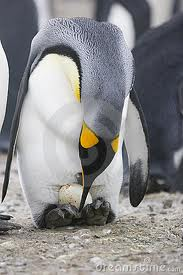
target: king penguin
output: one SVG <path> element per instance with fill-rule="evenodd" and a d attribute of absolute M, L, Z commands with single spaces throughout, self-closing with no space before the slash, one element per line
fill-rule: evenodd
<path fill-rule="evenodd" d="M 3 201 L 7 191 L 13 154 L 16 146 L 19 172 L 21 184 L 31 210 L 34 223 L 37 227 L 43 228 L 58 227 L 74 223 L 79 216 L 89 225 L 102 225 L 114 220 L 118 214 L 120 189 L 123 178 L 123 170 L 121 149 L 123 140 L 125 140 L 129 158 L 130 168 L 130 201 L 134 207 L 138 206 L 145 194 L 149 172 L 149 153 L 147 127 L 138 98 L 133 88 L 134 78 L 134 63 L 132 55 L 126 44 L 121 30 L 112 24 L 97 22 L 91 19 L 81 18 L 61 18 L 50 20 L 33 39 L 28 63 L 21 84 L 11 134 L 11 142 L 7 160 L 3 190 Z M 82 173 L 83 192 L 79 211 L 71 205 L 63 205 L 58 203 L 58 193 L 61 186 L 75 182 L 77 173 Z M 93 203 L 84 206 L 87 195 L 89 191 L 92 196 Z"/>
<path fill-rule="evenodd" d="M 1 40 L 0 43 L 0 132 L 2 127 L 5 115 L 7 99 L 8 92 L 9 74 L 9 69 L 7 59 L 1 43 Z M 11 217 L 9 216 L 0 214 L 0 232 L 4 232 L 9 230 L 11 229 L 15 229 L 15 226 L 9 223 L 8 220 L 10 220 Z"/>
<path fill-rule="evenodd" d="M 0 43 L 0 132 L 3 124 L 3 123 L 6 111 L 7 98 L 8 94 L 9 75 L 9 69 L 7 59 L 1 43 L 1 40 Z"/>
<path fill-rule="evenodd" d="M 182 177 L 180 177 L 179 169 L 183 170 L 181 162 L 183 158 L 183 61 L 183 39 L 182 35 L 183 21 L 183 13 L 173 18 L 168 22 L 159 27 L 149 31 L 139 40 L 133 51 L 133 55 L 136 63 L 136 74 L 135 87 L 147 121 L 149 134 L 151 156 L 150 165 L 150 174 L 151 182 L 149 191 L 183 191 Z M 179 180 L 176 179 L 178 175 Z"/>
<path fill-rule="evenodd" d="M 146 0 L 141 0 L 137 1 L 131 0 L 96 0 L 96 20 L 101 22 L 106 21 L 116 25 L 122 30 L 127 44 L 131 49 L 134 47 L 136 41 L 150 26 L 150 9 L 148 4 Z"/>
<path fill-rule="evenodd" d="M 40 29 L 52 16 L 52 5 L 51 1 L 47 0 L 34 0 L 35 3 L 37 7 L 38 19 L 38 23 Z"/>
<path fill-rule="evenodd" d="M 97 21 L 106 21 L 112 23 L 116 25 L 123 31 L 125 39 L 128 45 L 132 49 L 135 45 L 136 41 L 149 29 L 152 27 L 158 26 L 167 21 L 176 13 L 181 11 L 183 7 L 183 0 L 140 0 L 136 1 L 132 0 L 96 0 L 96 13 L 95 17 Z"/>
<path fill-rule="evenodd" d="M 9 145 L 10 140 L 10 131 L 15 109 L 18 91 L 21 79 L 26 66 L 27 61 L 30 49 L 30 45 L 33 38 L 38 31 L 37 24 L 37 11 L 33 0 L 22 0 L 12 1 L 0 0 L 0 38 L 3 44 L 4 50 L 6 54 L 8 61 L 10 70 L 9 73 L 9 91 L 8 96 L 7 109 L 3 126 L 0 137 L 0 152 L 7 153 Z"/>

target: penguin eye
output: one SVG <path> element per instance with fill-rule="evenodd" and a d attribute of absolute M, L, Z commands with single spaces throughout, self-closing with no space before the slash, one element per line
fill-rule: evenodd
<path fill-rule="evenodd" d="M 84 122 L 83 125 L 82 130 L 80 138 L 80 143 L 83 148 L 88 149 L 96 145 L 99 141 L 99 140 L 96 136 L 94 132 L 91 129 L 90 130 Z"/>
<path fill-rule="evenodd" d="M 112 148 L 115 153 L 118 151 L 119 143 L 119 136 L 117 137 L 113 140 L 111 144 Z"/>

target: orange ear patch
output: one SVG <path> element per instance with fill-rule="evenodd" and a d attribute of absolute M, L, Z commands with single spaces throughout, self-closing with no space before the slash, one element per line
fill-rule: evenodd
<path fill-rule="evenodd" d="M 119 135 L 117 138 L 113 140 L 111 144 L 114 152 L 116 153 L 118 151 L 119 141 Z"/>
<path fill-rule="evenodd" d="M 87 149 L 92 147 L 96 145 L 99 141 L 99 140 L 91 129 L 89 129 L 85 123 L 83 123 L 82 134 L 81 132 L 80 142 L 82 147 Z"/>

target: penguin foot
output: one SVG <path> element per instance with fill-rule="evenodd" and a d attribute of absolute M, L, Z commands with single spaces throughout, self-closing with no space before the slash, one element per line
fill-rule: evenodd
<path fill-rule="evenodd" d="M 0 220 L 0 234 L 11 230 L 17 230 L 21 229 L 21 226 L 17 224 L 15 224 L 8 222 L 9 221 Z"/>
<path fill-rule="evenodd" d="M 21 229 L 21 226 L 17 224 L 10 223 L 9 221 L 12 217 L 13 216 L 5 215 L 0 214 L 0 234 L 6 232 L 10 230 L 16 230 L 14 229 L 18 230 Z"/>
<path fill-rule="evenodd" d="M 104 225 L 111 222 L 115 219 L 115 215 L 112 210 L 111 207 L 110 203 L 106 201 L 102 198 L 99 198 L 95 200 L 94 199 L 93 203 L 86 205 L 83 209 L 81 213 L 82 221 L 88 225 Z"/>
<path fill-rule="evenodd" d="M 80 216 L 80 214 L 77 208 L 76 207 L 69 204 L 65 204 L 61 205 L 57 205 L 56 208 L 50 210 L 50 211 L 45 214 L 45 227 L 49 229 L 53 229 L 70 225 L 72 224 L 74 219 L 78 219 Z"/>
<path fill-rule="evenodd" d="M 13 216 L 8 215 L 0 214 L 0 220 L 9 220 L 14 217 L 11 217 Z"/>

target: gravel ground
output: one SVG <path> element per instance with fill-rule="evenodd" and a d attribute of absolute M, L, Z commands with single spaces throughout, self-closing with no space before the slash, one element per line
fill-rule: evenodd
<path fill-rule="evenodd" d="M 12 231 L 4 235 L 0 235 L 0 274 L 60 274 L 65 271 L 68 274 L 109 274 L 113 273 L 140 274 L 183 274 L 183 219 L 182 215 L 183 211 L 183 195 L 162 193 L 157 195 L 148 195 L 138 208 L 131 208 L 128 198 L 120 198 L 120 217 L 115 223 L 102 227 L 69 227 L 58 230 L 39 230 L 34 228 L 32 224 L 29 210 L 24 200 L 18 180 L 18 176 L 15 161 L 12 168 L 10 187 L 6 200 L 0 208 L 1 212 L 10 214 L 14 216 L 14 222 L 18 223 L 23 227 L 17 231 Z M 3 179 L 3 172 L 5 161 L 5 156 L 0 156 L 0 183 Z"/>

